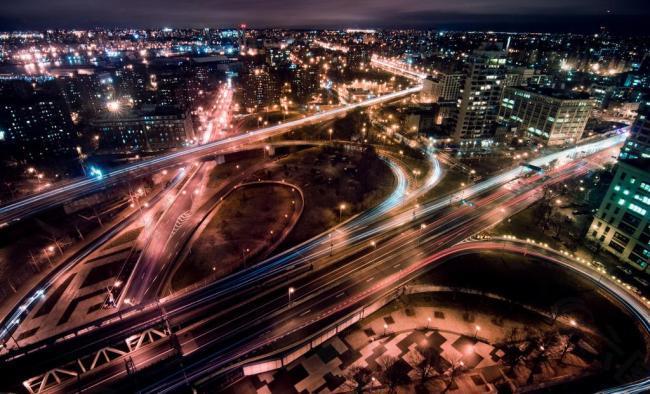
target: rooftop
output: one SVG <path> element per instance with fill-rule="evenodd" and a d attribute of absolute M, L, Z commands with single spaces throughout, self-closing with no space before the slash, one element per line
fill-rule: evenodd
<path fill-rule="evenodd" d="M 514 89 L 525 91 L 536 94 L 554 98 L 564 100 L 586 100 L 590 97 L 588 93 L 582 92 L 576 92 L 567 90 L 544 87 L 528 86 L 518 86 L 516 87 L 511 87 Z"/>

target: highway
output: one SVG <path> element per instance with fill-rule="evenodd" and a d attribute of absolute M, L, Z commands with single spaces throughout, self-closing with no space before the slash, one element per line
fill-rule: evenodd
<path fill-rule="evenodd" d="M 200 359 L 188 365 L 183 374 L 193 379 L 203 376 L 206 372 L 229 364 L 237 357 L 282 340 L 290 340 L 292 335 L 302 336 L 317 323 L 321 326 L 350 308 L 360 304 L 416 272 L 404 270 L 421 255 L 444 251 L 458 242 L 461 235 L 468 236 L 490 223 L 526 206 L 538 198 L 540 185 L 532 181 L 513 190 L 505 185 L 514 181 L 526 169 L 516 168 L 438 200 L 424 205 L 416 212 L 409 209 L 384 215 L 403 201 L 403 196 L 387 200 L 386 205 L 362 214 L 353 222 L 307 242 L 209 287 L 161 300 L 163 307 L 148 305 L 141 311 L 130 307 L 118 321 L 111 317 L 107 324 L 88 336 L 62 341 L 73 347 L 50 359 L 60 361 L 71 354 L 93 348 L 106 341 L 146 327 L 161 326 L 161 315 L 180 331 L 175 331 L 180 345 L 163 350 L 159 342 L 134 358 L 134 366 L 141 367 L 180 351 L 189 360 L 220 344 L 220 352 L 211 353 L 212 360 Z M 241 149 L 244 144 L 256 142 L 291 129 L 331 118 L 352 109 L 400 98 L 421 90 L 421 85 L 406 90 L 237 136 L 227 138 L 131 165 L 107 174 L 100 179 L 88 179 L 67 184 L 58 192 L 48 196 L 54 189 L 37 196 L 33 203 L 25 200 L 0 208 L 0 215 L 15 213 L 32 204 L 38 211 L 40 203 L 56 205 L 63 194 L 82 195 L 88 193 L 84 188 L 103 187 L 124 177 L 135 176 L 206 156 Z M 243 314 L 236 312 L 260 297 L 251 295 L 279 278 L 287 284 L 293 271 L 307 266 L 309 271 L 296 277 L 315 275 L 328 282 L 300 282 L 296 287 L 296 298 L 289 308 L 286 304 L 286 287 L 272 288 L 277 294 L 272 303 L 244 310 L 260 311 L 251 319 L 250 312 Z M 579 156 L 619 144 L 625 138 L 623 134 L 605 140 L 555 153 L 532 161 L 533 165 L 543 165 L 555 160 L 561 164 Z M 120 379 L 125 373 L 123 365 L 109 366 L 101 370 L 107 377 L 99 379 L 93 370 L 76 383 L 91 388 L 99 382 L 106 384 Z M 438 225 L 429 225 L 404 231 L 404 227 L 423 224 L 449 206 L 475 197 L 481 199 L 473 207 L 463 206 L 448 213 Z M 579 162 L 569 164 L 564 173 L 543 181 L 533 176 L 540 183 L 556 182 L 582 173 L 589 164 Z M 229 339 L 235 326 L 240 334 L 251 333 L 250 341 L 244 345 L 245 334 L 238 343 Z M 178 374 L 169 374 L 169 380 L 162 382 L 172 388 L 179 388 Z M 334 266 L 354 270 L 332 277 L 327 270 Z M 346 300 L 344 304 L 331 299 L 332 289 L 343 288 L 337 294 Z M 25 377 L 24 373 L 36 370 L 43 365 L 35 363 L 16 375 Z M 365 260 L 382 250 L 387 253 L 385 259 Z M 38 353 L 42 360 L 59 346 Z M 241 345 L 241 349 L 226 353 L 230 345 Z M 31 356 L 27 356 L 15 364 L 24 366 Z M 146 274 L 141 283 L 150 283 L 151 274 Z M 211 316 L 212 324 L 206 324 L 202 316 Z M 217 317 L 229 325 L 213 324 Z M 379 278 L 383 285 L 378 287 L 372 283 Z M 299 309 L 303 302 L 314 308 Z M 376 272 L 374 277 L 363 276 L 369 272 Z M 369 242 L 372 238 L 372 250 L 368 254 Z M 396 254 L 384 248 L 389 244 Z M 384 265 L 400 261 L 391 268 Z M 390 285 L 384 281 L 395 276 Z M 241 320 L 247 315 L 251 323 Z M 272 328 L 262 332 L 260 326 Z M 224 317 L 223 313 L 234 313 Z M 215 359 L 219 355 L 225 359 Z"/>
<path fill-rule="evenodd" d="M 148 226 L 145 236 L 158 247 L 155 257 L 145 258 L 144 262 L 138 262 L 139 271 L 122 278 L 126 283 L 118 298 L 118 307 L 128 308 L 145 298 L 143 294 L 148 294 L 150 301 L 155 300 L 159 290 L 164 282 L 166 272 L 173 269 L 173 263 L 190 236 L 194 236 L 197 227 L 213 207 L 220 203 L 221 199 L 250 174 L 275 163 L 268 161 L 262 162 L 231 178 L 181 222 L 172 219 L 167 242 L 159 237 L 160 233 L 153 230 L 155 226 Z M 399 162 L 399 158 L 387 151 L 379 150 L 378 153 L 390 168 L 396 180 L 394 190 L 382 203 L 360 214 L 350 218 L 336 228 L 339 232 L 362 227 L 366 224 L 427 191 L 441 180 L 441 165 L 429 151 L 427 155 L 432 170 L 419 189 L 409 191 L 408 173 Z M 19 321 L 48 293 L 49 289 L 64 278 L 63 274 L 75 265 L 83 262 L 90 252 L 98 247 L 131 223 L 130 221 L 96 242 L 94 249 L 74 258 L 56 271 L 51 279 L 29 292 L 11 314 L 3 322 L 5 330 L 2 335 L 6 337 L 15 330 Z M 162 193 L 150 201 L 144 215 L 157 210 L 179 214 L 186 211 L 180 209 L 172 210 L 174 205 L 183 207 L 193 204 L 196 196 L 189 193 L 183 194 L 183 190 L 195 191 L 198 177 L 189 177 L 189 172 L 196 173 L 197 167 L 189 170 L 182 169 L 163 197 Z M 271 144 L 275 147 L 302 145 L 326 145 L 326 142 L 312 141 L 282 141 Z M 319 246 L 326 233 L 302 244 L 305 250 Z M 268 144 L 258 145 L 248 145 L 246 149 L 263 149 Z M 179 191 L 175 186 L 180 185 L 181 181 L 185 182 Z M 141 261 L 140 254 L 136 254 L 137 259 Z M 187 184 L 194 180 L 194 186 Z"/>
<path fill-rule="evenodd" d="M 365 256 L 369 247 L 369 238 L 377 239 L 377 250 L 384 250 L 377 233 L 382 232 L 382 237 L 391 237 L 401 243 L 406 240 L 395 236 L 395 231 L 399 231 L 402 225 L 408 225 L 414 220 L 410 209 L 369 226 L 365 226 L 361 234 L 336 235 L 330 242 L 320 242 L 320 247 L 310 247 L 311 251 L 308 256 L 294 250 L 289 251 L 262 264 L 211 286 L 211 291 L 201 290 L 163 301 L 164 307 L 173 327 L 178 322 L 188 322 L 201 316 L 212 315 L 203 309 L 210 309 L 213 302 L 223 305 L 233 305 L 233 297 L 242 298 L 250 301 L 250 297 L 239 295 L 256 282 L 270 282 L 262 279 L 275 276 L 286 280 L 286 276 L 282 276 L 282 265 L 286 269 L 287 261 L 291 261 L 293 267 L 305 262 L 324 261 L 330 260 L 325 256 L 333 253 L 333 258 L 349 257 L 353 258 L 360 253 Z M 492 178 L 429 204 L 425 204 L 418 212 L 417 222 L 435 214 L 445 207 L 458 201 L 461 197 L 466 199 L 495 188 L 495 199 L 502 202 L 507 210 L 509 201 L 518 201 L 511 198 L 513 191 L 508 189 L 509 185 L 501 186 L 513 181 L 522 170 L 518 168 Z M 121 321 L 110 327 L 113 334 L 108 335 L 101 329 L 82 340 L 71 339 L 68 345 L 75 347 L 75 342 L 93 343 L 92 337 L 105 338 L 117 337 L 116 333 L 125 334 L 130 329 L 138 329 L 149 324 L 160 324 L 160 313 L 156 308 L 148 307 L 139 315 L 135 322 L 125 319 L 124 328 Z M 620 136 L 590 146 L 573 148 L 566 151 L 553 154 L 538 160 L 540 164 L 545 160 L 567 159 L 583 151 L 598 150 L 620 144 Z M 464 217 L 469 213 L 481 211 L 474 208 L 464 206 L 452 211 L 459 217 L 445 217 L 441 223 L 445 224 L 443 236 L 451 230 L 445 227 L 451 225 L 453 220 L 460 221 L 459 226 L 464 231 L 472 230 L 466 223 L 474 216 Z M 423 236 L 429 234 L 439 227 L 427 224 L 426 230 L 421 232 Z M 489 213 L 501 218 L 507 214 L 490 208 Z M 457 238 L 453 237 L 446 241 L 443 237 L 436 245 L 443 246 Z M 532 192 L 523 199 L 527 201 L 534 201 L 536 195 Z M 296 291 L 297 296 L 296 303 L 300 302 L 301 287 L 297 286 Z M 347 264 L 343 266 L 360 267 L 359 263 L 353 259 L 354 264 Z M 401 257 L 392 256 L 390 262 L 401 261 Z M 492 207 L 492 203 L 486 200 L 486 207 Z M 431 240 L 427 239 L 422 243 L 429 245 Z M 286 288 L 277 291 L 284 295 Z M 56 346 L 52 346 L 51 351 L 55 351 Z M 268 276 L 264 275 L 265 271 L 271 274 Z M 477 207 L 483 204 L 476 202 Z M 580 168 L 586 168 L 584 163 Z M 47 354 L 50 349 L 44 349 Z M 287 259 L 287 255 L 294 258 Z M 467 233 L 462 233 L 464 238 Z M 344 275 L 345 279 L 350 275 Z M 181 298 L 186 300 L 179 302 Z"/>
<path fill-rule="evenodd" d="M 228 137 L 204 144 L 182 149 L 121 167 L 101 175 L 102 176 L 86 177 L 55 185 L 43 192 L 26 197 L 0 207 L 0 227 L 8 226 L 14 221 L 21 220 L 35 214 L 88 194 L 99 191 L 127 180 L 137 178 L 173 166 L 188 162 L 193 162 L 206 156 L 215 155 L 239 149 L 248 144 L 261 141 L 268 138 L 285 133 L 293 129 L 317 123 L 334 118 L 354 110 L 401 99 L 421 90 L 421 84 L 400 91 L 376 97 L 360 102 L 316 113 L 302 118 Z"/>
<path fill-rule="evenodd" d="M 170 392 L 182 388 L 186 378 L 192 381 L 211 371 L 224 367 L 259 349 L 268 349 L 271 345 L 280 347 L 305 338 L 362 305 L 367 305 L 373 299 L 406 283 L 434 260 L 422 259 L 427 256 L 441 256 L 451 247 L 469 236 L 495 224 L 510 214 L 526 207 L 540 197 L 542 186 L 560 182 L 586 172 L 590 166 L 584 160 L 560 168 L 548 179 L 537 176 L 519 183 L 516 189 L 500 187 L 476 200 L 474 206 L 453 207 L 434 217 L 421 217 L 407 224 L 376 238 L 375 247 L 368 244 L 349 246 L 342 259 L 336 255 L 324 259 L 319 270 L 296 281 L 283 284 L 262 297 L 242 297 L 240 305 L 210 316 L 176 332 L 180 350 L 184 357 L 184 370 L 170 375 L 144 392 Z M 150 353 L 134 359 L 135 366 L 145 365 L 153 360 Z M 289 306 L 286 291 L 288 284 L 295 287 L 294 297 Z M 223 308 L 233 303 L 231 299 Z"/>
<path fill-rule="evenodd" d="M 0 330 L 0 340 L 5 341 L 10 334 L 20 322 L 21 318 L 30 311 L 55 283 L 60 280 L 69 269 L 83 261 L 92 253 L 104 244 L 116 236 L 135 222 L 142 219 L 142 211 L 135 207 L 124 219 L 107 230 L 99 237 L 83 248 L 64 264 L 58 266 L 32 290 L 26 294 L 7 316 L 4 317 L 2 323 L 2 330 Z M 185 171 L 179 171 L 168 185 L 162 190 L 147 201 L 148 205 L 155 205 L 161 201 L 166 194 L 177 187 L 185 178 Z"/>
<path fill-rule="evenodd" d="M 118 301 L 118 309 L 124 304 L 130 305 L 156 300 L 157 292 L 164 274 L 171 265 L 191 233 L 189 230 L 195 227 L 203 216 L 198 211 L 203 199 L 202 195 L 214 166 L 202 161 L 197 161 L 191 164 L 187 181 L 176 195 L 172 196 L 171 202 L 151 230 L 145 246 L 140 254 L 133 270 Z M 230 122 L 233 91 L 228 83 L 221 88 L 209 114 L 205 116 L 204 133 L 201 138 L 203 144 L 207 144 L 227 133 L 227 126 Z M 245 172 L 230 180 L 230 184 L 216 193 L 211 199 L 215 201 L 223 197 L 224 193 L 245 177 Z M 262 168 L 262 166 L 256 166 L 248 172 Z"/>

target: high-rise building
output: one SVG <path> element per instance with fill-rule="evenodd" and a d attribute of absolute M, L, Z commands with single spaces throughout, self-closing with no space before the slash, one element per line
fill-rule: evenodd
<path fill-rule="evenodd" d="M 455 118 L 455 127 L 452 135 L 455 142 L 466 140 L 477 142 L 490 136 L 491 132 L 496 124 L 499 102 L 505 77 L 506 65 L 506 53 L 500 45 L 483 45 L 480 49 L 473 52 L 466 63 L 463 70 L 463 78 Z"/>
<path fill-rule="evenodd" d="M 587 237 L 600 244 L 606 250 L 640 270 L 646 270 L 650 259 L 650 188 L 650 159 L 633 159 L 629 160 L 619 160 L 614 177 L 588 232 Z"/>
<path fill-rule="evenodd" d="M 292 92 L 296 101 L 299 103 L 304 104 L 308 102 L 312 95 L 316 92 L 319 87 L 319 74 L 317 65 L 311 65 L 305 64 L 301 66 L 298 66 L 294 73 L 292 81 Z"/>
<path fill-rule="evenodd" d="M 135 152 L 144 151 L 151 152 L 184 146 L 193 141 L 196 137 L 190 115 L 188 111 L 173 107 L 145 107 L 141 110 L 122 113 L 108 113 L 92 121 L 91 126 L 99 133 L 99 144 L 100 150 L 112 152 Z"/>
<path fill-rule="evenodd" d="M 547 145 L 560 145 L 570 143 L 574 143 L 581 137 L 593 106 L 593 102 L 586 93 L 580 93 L 548 88 L 516 87 L 506 87 L 503 93 L 498 117 L 499 121 L 507 123 L 518 132 L 520 136 L 525 136 Z"/>
<path fill-rule="evenodd" d="M 276 78 L 271 73 L 267 66 L 261 65 L 257 66 L 251 65 L 248 71 L 242 76 L 242 99 L 244 107 L 248 110 L 253 111 L 262 107 L 267 107 L 279 102 L 279 97 L 280 93 L 276 83 Z"/>
<path fill-rule="evenodd" d="M 41 162 L 56 157 L 74 156 L 76 144 L 71 117 L 66 105 L 60 98 L 41 95 L 35 95 L 27 98 L 14 97 L 0 102 L 0 146 L 5 158 L 11 157 L 18 161 Z"/>
<path fill-rule="evenodd" d="M 462 78 L 462 73 L 453 73 L 449 74 L 445 73 L 438 73 L 434 76 L 431 76 L 423 80 L 423 88 L 421 94 L 422 100 L 425 102 L 455 102 L 458 98 L 460 94 L 460 85 Z"/>
<path fill-rule="evenodd" d="M 637 117 L 630 129 L 630 135 L 625 144 L 621 150 L 620 155 L 620 159 L 650 158 L 650 101 L 642 103 L 639 108 Z"/>

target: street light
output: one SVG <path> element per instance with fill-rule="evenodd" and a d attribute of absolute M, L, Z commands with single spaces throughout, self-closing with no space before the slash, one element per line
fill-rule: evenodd
<path fill-rule="evenodd" d="M 330 142 L 332 141 L 333 129 L 331 128 L 328 129 L 329 138 Z"/>
<path fill-rule="evenodd" d="M 46 247 L 43 251 L 51 267 L 52 265 L 53 267 L 52 259 L 51 261 L 50 255 L 51 251 L 49 246 L 47 249 Z"/>
<path fill-rule="evenodd" d="M 341 222 L 342 218 L 342 212 L 346 207 L 346 205 L 342 203 L 342 204 L 339 205 L 339 222 Z"/>
<path fill-rule="evenodd" d="M 422 223 L 420 226 L 420 232 L 423 233 L 424 229 L 426 229 L 426 224 Z M 420 238 L 422 234 L 420 234 L 420 237 L 418 237 L 418 246 L 419 246 L 421 241 Z"/>
<path fill-rule="evenodd" d="M 295 288 L 293 287 L 289 287 L 288 290 L 288 303 L 290 307 L 291 305 L 291 297 L 294 292 L 295 292 Z"/>

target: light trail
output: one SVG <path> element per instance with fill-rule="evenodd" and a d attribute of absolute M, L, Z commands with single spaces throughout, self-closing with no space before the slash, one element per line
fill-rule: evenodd
<path fill-rule="evenodd" d="M 290 130 L 331 119 L 350 111 L 399 99 L 420 91 L 423 86 L 419 85 L 407 89 L 380 96 L 360 102 L 324 111 L 298 119 L 241 134 L 205 144 L 187 148 L 150 159 L 128 165 L 109 172 L 100 178 L 83 178 L 48 190 L 38 194 L 29 196 L 15 202 L 0 207 L 0 226 L 4 226 L 40 211 L 122 181 L 122 177 L 130 178 L 152 172 L 187 161 L 228 151 L 228 149 L 240 148 L 244 145 L 282 134 Z"/>

